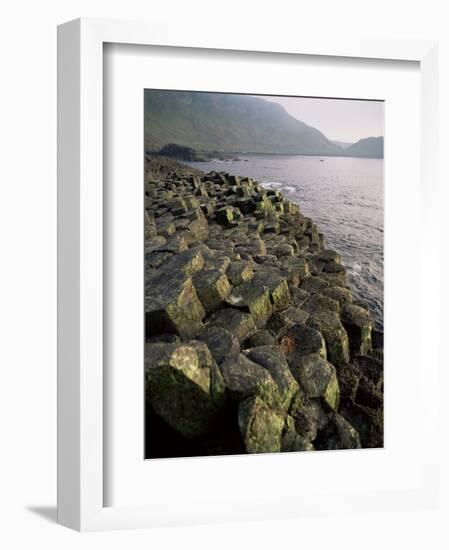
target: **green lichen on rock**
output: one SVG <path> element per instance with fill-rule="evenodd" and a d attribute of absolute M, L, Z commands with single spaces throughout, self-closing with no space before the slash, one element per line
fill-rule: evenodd
<path fill-rule="evenodd" d="M 306 291 L 312 294 L 318 293 L 319 295 L 323 290 L 329 286 L 329 282 L 321 277 L 315 276 L 310 277 L 306 278 L 301 282 L 300 287 L 301 289 Z"/>
<path fill-rule="evenodd" d="M 307 325 L 317 330 L 322 334 L 326 344 L 327 354 L 329 361 L 335 364 L 341 364 L 349 362 L 350 356 L 350 349 L 348 335 L 337 313 L 331 310 L 327 310 L 321 309 L 310 316 L 307 321 Z"/>
<path fill-rule="evenodd" d="M 383 386 L 384 377 L 383 370 L 383 361 L 377 357 L 375 357 L 368 355 L 358 355 L 354 357 L 354 363 L 358 370 L 365 376 L 370 380 L 371 380 L 377 389 L 381 389 Z"/>
<path fill-rule="evenodd" d="M 310 398 L 321 398 L 334 410 L 338 409 L 339 399 L 339 386 L 337 377 L 335 367 L 318 354 L 314 353 L 300 358 L 291 366 L 292 373 L 306 394 Z"/>
<path fill-rule="evenodd" d="M 166 276 L 180 272 L 184 273 L 186 276 L 190 277 L 204 268 L 204 260 L 200 248 L 192 248 L 175 255 L 163 264 L 163 270 Z"/>
<path fill-rule="evenodd" d="M 321 263 L 327 264 L 328 263 L 334 263 L 341 264 L 341 257 L 336 251 L 328 249 L 325 249 L 320 252 L 316 257 L 316 262 Z"/>
<path fill-rule="evenodd" d="M 289 411 L 289 415 L 293 418 L 295 424 L 295 428 L 298 434 L 306 441 L 312 442 L 314 443 L 319 434 L 325 429 L 329 421 L 324 402 L 320 399 L 310 399 L 305 396 L 303 396 L 299 402 L 294 399 L 292 400 L 292 404 Z"/>
<path fill-rule="evenodd" d="M 284 415 L 278 410 L 271 408 L 259 396 L 253 396 L 243 401 L 239 404 L 238 421 L 241 434 L 245 448 L 248 453 L 275 453 L 281 451 L 282 434 L 285 421 Z"/>
<path fill-rule="evenodd" d="M 201 361 L 197 349 L 193 346 L 181 344 L 155 343 L 145 345 L 145 387 L 146 397 L 154 411 L 160 416 L 174 429 L 187 438 L 194 439 L 201 437 L 211 429 L 217 408 L 215 403 L 220 402 L 217 392 L 213 398 L 211 391 L 211 367 Z"/>
<path fill-rule="evenodd" d="M 374 409 L 346 400 L 339 409 L 339 414 L 344 417 L 357 432 L 359 436 L 362 448 L 383 448 L 383 408 Z"/>
<path fill-rule="evenodd" d="M 326 359 L 327 355 L 325 342 L 320 332 L 310 327 L 300 324 L 295 324 L 285 328 L 278 333 L 277 340 L 281 349 L 290 365 L 295 364 L 300 357 L 312 354 L 317 354 Z"/>
<path fill-rule="evenodd" d="M 263 328 L 270 317 L 272 313 L 272 308 L 270 298 L 269 289 L 251 280 L 236 287 L 234 287 L 231 293 L 226 299 L 226 303 L 234 307 L 248 311 L 251 315 L 257 328 Z"/>
<path fill-rule="evenodd" d="M 339 401 L 339 385 L 338 380 L 334 372 L 330 379 L 323 396 L 324 401 L 333 409 L 336 410 L 338 409 Z"/>
<path fill-rule="evenodd" d="M 348 303 L 352 303 L 352 295 L 351 291 L 347 288 L 336 286 L 328 287 L 323 290 L 322 294 L 331 298 L 335 300 L 339 303 L 341 307 Z"/>
<path fill-rule="evenodd" d="M 290 307 L 281 311 L 274 312 L 267 323 L 267 327 L 275 333 L 277 333 L 287 327 L 291 326 L 295 324 L 305 324 L 307 321 L 310 315 L 308 312 L 298 307 Z"/>
<path fill-rule="evenodd" d="M 266 329 L 257 330 L 257 331 L 251 335 L 244 341 L 243 346 L 244 349 L 248 349 L 253 348 L 259 346 L 271 345 L 275 345 L 276 343 L 275 337 L 271 331 Z"/>
<path fill-rule="evenodd" d="M 242 284 L 251 280 L 254 274 L 252 266 L 249 261 L 238 261 L 236 262 L 232 262 L 228 268 L 226 273 L 232 285 L 235 286 Z"/>
<path fill-rule="evenodd" d="M 351 352 L 352 355 L 364 355 L 370 352 L 372 345 L 371 341 L 372 323 L 371 317 L 368 311 L 361 307 L 354 304 L 347 304 L 343 307 L 342 314 L 342 322 L 348 334 L 350 342 Z"/>
<path fill-rule="evenodd" d="M 228 330 L 222 327 L 217 326 L 207 325 L 205 329 L 198 338 L 206 343 L 212 355 L 217 363 L 222 363 L 224 360 L 235 357 L 240 353 L 240 344 L 236 337 Z"/>
<path fill-rule="evenodd" d="M 146 279 L 145 300 L 145 326 L 147 335 L 158 334 L 169 332 L 173 332 L 187 339 L 194 337 L 200 333 L 204 327 L 202 320 L 205 316 L 204 308 L 199 300 L 191 278 L 187 278 L 182 271 L 174 272 L 169 278 L 163 270 Z"/>
<path fill-rule="evenodd" d="M 145 239 L 145 254 L 148 254 L 155 250 L 159 249 L 160 248 L 164 246 L 167 242 L 166 238 L 160 235 L 156 235 L 152 237 Z"/>
<path fill-rule="evenodd" d="M 217 407 L 221 407 L 224 403 L 225 395 L 225 384 L 220 370 L 207 344 L 201 341 L 196 341 L 194 340 L 189 343 L 195 350 L 198 356 L 199 363 L 203 369 L 209 369 L 210 373 L 210 393 L 212 400 Z"/>
<path fill-rule="evenodd" d="M 331 450 L 354 449 L 361 449 L 361 444 L 359 434 L 351 424 L 347 420 L 337 413 L 333 413 L 330 417 L 328 423 L 315 442 L 315 445 L 318 450 Z"/>
<path fill-rule="evenodd" d="M 208 325 L 212 326 L 216 326 L 227 329 L 236 337 L 239 342 L 245 340 L 248 336 L 256 331 L 256 326 L 250 313 L 234 308 L 228 307 L 226 308 L 220 309 L 213 313 L 208 319 Z"/>
<path fill-rule="evenodd" d="M 323 313 L 333 312 L 337 314 L 341 313 L 340 312 L 340 306 L 339 302 L 335 300 L 330 297 L 319 294 L 314 294 L 309 296 L 302 305 L 302 309 L 308 312 L 312 315 Z"/>
<path fill-rule="evenodd" d="M 209 313 L 214 311 L 220 307 L 224 300 L 231 293 L 231 286 L 226 275 L 220 271 L 215 269 L 211 269 L 207 270 L 204 270 L 194 275 L 193 280 L 194 285 L 199 298 L 206 312 Z"/>
<path fill-rule="evenodd" d="M 287 416 L 283 431 L 281 443 L 281 451 L 284 452 L 312 451 L 314 450 L 313 444 L 307 439 L 302 436 L 297 432 L 296 427 L 294 420 L 291 416 Z"/>
<path fill-rule="evenodd" d="M 255 284 L 263 286 L 269 289 L 270 298 L 273 306 L 273 310 L 281 310 L 286 308 L 290 303 L 290 294 L 286 278 L 276 272 L 268 270 L 266 271 L 258 271 L 255 275 L 252 281 Z"/>
<path fill-rule="evenodd" d="M 286 257 L 281 260 L 282 269 L 287 275 L 288 282 L 294 284 L 294 286 L 298 286 L 303 280 L 310 276 L 310 269 L 307 261 L 303 258 L 293 255 L 295 256 Z"/>
<path fill-rule="evenodd" d="M 252 349 L 248 352 L 247 357 L 254 362 L 268 370 L 278 387 L 283 408 L 287 410 L 293 396 L 298 390 L 298 384 L 292 375 L 284 356 L 278 346 L 260 346 Z"/>
<path fill-rule="evenodd" d="M 230 399 L 234 401 L 241 401 L 251 396 L 257 395 L 270 406 L 275 407 L 280 407 L 281 399 L 279 389 L 269 371 L 246 357 L 245 355 L 241 354 L 234 358 L 228 359 L 219 366 L 222 374 L 226 391 Z"/>

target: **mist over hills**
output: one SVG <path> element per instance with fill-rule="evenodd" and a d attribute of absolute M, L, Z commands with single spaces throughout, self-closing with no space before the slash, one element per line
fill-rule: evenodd
<path fill-rule="evenodd" d="M 145 90 L 144 100 L 145 112 L 145 148 L 154 150 L 170 143 L 174 143 L 201 151 L 220 151 L 226 153 L 262 153 L 346 156 L 373 156 L 369 142 L 359 147 L 354 144 L 344 148 L 328 139 L 322 132 L 294 118 L 279 104 L 252 96 L 218 93 Z"/>
<path fill-rule="evenodd" d="M 341 141 L 335 140 L 331 140 L 334 144 L 344 149 L 352 145 L 354 143 Z"/>

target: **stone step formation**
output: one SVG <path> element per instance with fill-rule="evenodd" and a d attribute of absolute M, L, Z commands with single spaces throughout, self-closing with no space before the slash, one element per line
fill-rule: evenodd
<path fill-rule="evenodd" d="M 383 352 L 379 335 L 373 336 L 373 322 L 369 312 L 354 302 L 346 278 L 346 271 L 337 252 L 326 249 L 323 235 L 312 220 L 302 215 L 298 206 L 283 197 L 279 191 L 269 190 L 250 178 L 215 172 L 204 174 L 171 166 L 170 172 L 155 178 L 155 172 L 148 168 L 145 184 L 145 330 L 146 458 L 159 457 L 383 447 Z"/>

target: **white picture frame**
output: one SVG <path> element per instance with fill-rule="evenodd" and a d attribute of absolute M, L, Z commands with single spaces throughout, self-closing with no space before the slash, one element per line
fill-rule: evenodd
<path fill-rule="evenodd" d="M 104 315 L 103 256 L 104 252 L 103 185 L 103 61 L 105 44 L 128 44 L 183 48 L 205 48 L 214 50 L 264 52 L 274 54 L 329 56 L 333 57 L 414 61 L 419 63 L 421 94 L 421 170 L 422 214 L 425 218 L 425 235 L 431 243 L 425 269 L 429 281 L 435 268 L 438 224 L 436 216 L 436 181 L 437 122 L 436 81 L 438 69 L 437 46 L 435 42 L 414 40 L 400 41 L 343 39 L 271 38 L 257 36 L 257 30 L 233 37 L 207 31 L 193 39 L 180 23 L 167 30 L 150 23 L 81 19 L 61 25 L 58 29 L 58 522 L 77 530 L 90 530 L 145 527 L 175 524 L 257 519 L 322 513 L 327 513 L 318 494 L 304 503 L 294 491 L 285 510 L 274 498 L 272 506 L 247 500 L 239 504 L 239 498 L 211 507 L 207 499 L 198 504 L 192 500 L 192 508 L 158 506 L 157 500 L 151 505 L 121 506 L 105 506 L 104 437 Z M 360 494 L 349 494 L 341 500 L 340 511 L 369 505 L 373 509 L 389 502 L 417 507 L 434 503 L 439 483 L 433 467 L 439 462 L 435 451 L 421 465 L 423 474 L 416 484 L 393 493 L 382 492 L 366 494 L 362 504 Z M 428 417 L 435 421 L 438 357 L 434 355 L 432 364 L 427 367 L 426 375 L 434 384 L 433 391 L 427 393 Z M 437 307 L 437 287 L 420 307 L 432 315 Z M 436 326 L 432 334 L 422 332 L 428 349 L 433 349 L 431 339 L 438 337 Z"/>

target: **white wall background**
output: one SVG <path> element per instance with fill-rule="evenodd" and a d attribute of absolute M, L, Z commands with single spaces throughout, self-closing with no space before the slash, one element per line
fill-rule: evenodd
<path fill-rule="evenodd" d="M 159 19 L 162 25 L 170 25 L 170 18 L 181 17 L 194 33 L 201 33 L 202 25 L 217 25 L 217 32 L 239 33 L 252 24 L 264 29 L 268 33 L 362 34 L 392 37 L 420 37 L 440 40 L 441 66 L 440 91 L 441 102 L 440 181 L 443 243 L 447 242 L 447 215 L 448 193 L 446 160 L 448 151 L 449 41 L 444 1 L 431 0 L 416 2 L 378 0 L 370 3 L 355 0 L 300 2 L 281 0 L 276 2 L 229 0 L 215 4 L 209 0 L 153 2 L 149 0 L 68 0 L 64 2 L 17 0 L 2 6 L 0 112 L 0 244 L 0 547 L 7 549 L 35 547 L 56 548 L 164 548 L 276 548 L 289 547 L 375 549 L 399 546 L 403 548 L 448 548 L 449 535 L 443 521 L 447 517 L 448 475 L 443 471 L 445 509 L 411 517 L 400 512 L 393 516 L 314 519 L 256 524 L 213 526 L 79 535 L 54 524 L 56 495 L 56 130 L 56 25 L 79 16 L 109 17 L 131 19 Z M 442 372 L 441 392 L 443 397 L 442 428 L 447 432 L 447 372 Z M 447 332 L 444 310 L 447 305 L 447 286 L 443 285 L 441 324 L 443 335 Z M 416 445 L 426 445 L 426 434 L 416 434 Z M 442 274 L 447 273 L 447 260 L 442 253 Z"/>

